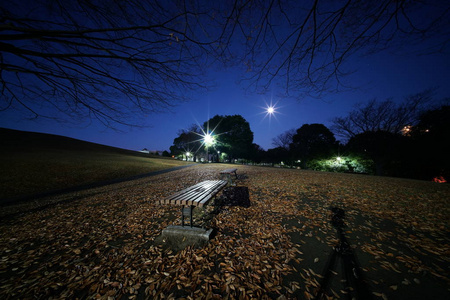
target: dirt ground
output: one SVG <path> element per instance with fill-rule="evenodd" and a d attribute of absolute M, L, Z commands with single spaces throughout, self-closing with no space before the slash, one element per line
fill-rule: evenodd
<path fill-rule="evenodd" d="M 450 185 L 404 179 L 246 166 L 238 165 L 237 186 L 224 191 L 221 199 L 224 205 L 197 212 L 197 223 L 215 229 L 215 234 L 209 243 L 200 248 L 188 247 L 178 251 L 172 250 L 156 242 L 162 230 L 170 224 L 180 224 L 179 207 L 158 204 L 158 199 L 201 181 L 220 178 L 218 172 L 230 165 L 211 164 L 196 166 L 150 177 L 0 208 L 0 298 L 5 299 L 224 299 L 312 299 L 321 291 L 324 299 L 370 298 L 375 299 L 450 299 Z M 345 256 L 334 250 L 342 237 L 338 235 L 338 228 L 331 223 L 332 208 L 338 208 L 345 213 L 340 227 L 349 246 Z M 351 275 L 360 270 L 358 278 L 359 289 L 349 286 L 344 270 L 349 269 Z M 349 254 L 352 259 L 349 267 Z"/>

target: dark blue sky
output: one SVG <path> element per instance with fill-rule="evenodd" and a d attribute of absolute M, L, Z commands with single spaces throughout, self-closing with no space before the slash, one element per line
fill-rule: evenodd
<path fill-rule="evenodd" d="M 263 95 L 249 94 L 237 83 L 241 74 L 233 69 L 212 73 L 218 86 L 209 92 L 201 92 L 191 101 L 174 108 L 172 112 L 150 115 L 146 118 L 146 124 L 152 127 L 127 129 L 122 132 L 114 131 L 92 121 L 86 121 L 78 125 L 55 123 L 43 120 L 25 120 L 22 115 L 12 111 L 1 112 L 0 127 L 56 134 L 127 149 L 139 150 L 143 148 L 154 150 L 168 150 L 180 129 L 184 129 L 197 122 L 201 124 L 214 115 L 228 115 L 241 114 L 249 123 L 254 135 L 254 142 L 266 149 L 272 148 L 272 138 L 291 128 L 299 128 L 304 124 L 321 123 L 330 128 L 333 117 L 346 116 L 356 103 L 367 101 L 374 98 L 381 100 L 392 97 L 397 101 L 403 101 L 403 97 L 422 91 L 428 88 L 437 87 L 435 98 L 438 99 L 450 96 L 450 59 L 448 55 L 438 54 L 417 56 L 413 54 L 400 55 L 383 52 L 373 56 L 355 59 L 348 65 L 357 71 L 345 79 L 346 82 L 358 88 L 352 91 L 326 95 L 321 99 L 306 98 L 301 100 L 281 99 L 276 96 L 278 91 L 274 89 L 271 93 Z M 272 102 L 277 108 L 275 116 L 270 118 L 265 115 L 264 107 Z"/>
<path fill-rule="evenodd" d="M 430 45 L 419 43 L 414 47 L 407 44 L 400 44 L 401 40 L 395 44 L 395 50 L 385 50 L 374 55 L 362 57 L 355 55 L 348 56 L 341 67 L 345 70 L 354 70 L 352 74 L 342 79 L 342 83 L 355 88 L 344 92 L 323 95 L 320 99 L 308 97 L 298 98 L 279 98 L 285 91 L 277 89 L 275 83 L 266 94 L 252 94 L 245 90 L 245 85 L 237 85 L 246 69 L 244 65 L 218 70 L 217 64 L 209 70 L 209 79 L 215 81 L 216 87 L 207 92 L 194 92 L 191 96 L 192 100 L 173 108 L 171 112 L 146 115 L 143 120 L 136 117 L 139 123 L 144 122 L 145 128 L 131 128 L 121 127 L 122 131 L 115 131 L 106 127 L 95 119 L 76 122 L 59 123 L 40 118 L 29 120 L 19 111 L 14 110 L 16 106 L 4 111 L 0 111 L 0 127 L 55 134 L 127 149 L 140 150 L 144 148 L 152 150 L 168 150 L 180 129 L 185 129 L 195 122 L 201 124 L 216 115 L 242 115 L 250 124 L 251 129 L 254 133 L 254 142 L 265 149 L 273 148 L 272 139 L 287 130 L 300 128 L 303 124 L 321 123 L 330 128 L 332 119 L 336 117 L 345 117 L 357 103 L 363 103 L 374 98 L 381 100 L 392 98 L 396 101 L 403 101 L 403 97 L 436 87 L 435 100 L 450 96 L 450 55 L 445 47 L 447 43 L 445 36 L 437 34 L 437 40 L 443 40 L 443 53 L 438 53 L 435 46 L 431 54 L 425 55 L 423 51 Z M 277 105 L 275 115 L 271 117 L 266 116 L 264 109 L 270 103 Z M 419 11 L 413 16 L 422 22 L 429 19 L 424 12 Z M 438 32 L 446 33 L 445 28 L 438 28 Z M 36 106 L 40 105 L 39 99 L 33 99 Z M 330 56 L 325 50 L 321 55 Z M 297 96 L 298 91 L 294 91 L 292 96 Z M 265 55 L 270 55 L 271 51 L 266 51 Z M 318 62 L 323 57 L 317 56 Z M 273 64 L 280 63 L 275 60 Z"/>

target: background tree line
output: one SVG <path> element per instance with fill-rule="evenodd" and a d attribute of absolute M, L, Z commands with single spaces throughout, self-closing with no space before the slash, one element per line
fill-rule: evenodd
<path fill-rule="evenodd" d="M 364 104 L 359 105 L 345 117 L 334 118 L 331 130 L 322 124 L 304 124 L 300 128 L 287 130 L 273 139 L 274 148 L 265 150 L 253 142 L 253 134 L 247 121 L 241 116 L 216 116 L 204 123 L 202 127 L 194 125 L 188 130 L 183 130 L 175 140 L 171 150 L 173 155 L 181 155 L 196 148 L 198 154 L 205 155 L 205 150 L 201 136 L 207 131 L 215 133 L 216 142 L 212 148 L 214 156 L 218 160 L 217 152 L 224 154 L 221 161 L 234 162 L 235 158 L 246 162 L 285 165 L 283 166 L 326 171 L 364 173 L 386 176 L 394 176 L 429 180 L 437 176 L 450 177 L 450 160 L 447 155 L 450 150 L 448 143 L 450 128 L 450 111 L 449 98 L 437 103 L 432 99 L 432 89 L 406 97 L 402 103 L 396 103 L 391 99 L 381 101 L 371 100 Z M 333 132 L 345 140 L 337 141 Z"/>
<path fill-rule="evenodd" d="M 250 128 L 250 124 L 240 115 L 226 116 L 221 116 L 217 115 L 212 118 L 204 122 L 202 126 L 195 124 L 191 125 L 187 130 L 180 130 L 178 137 L 174 139 L 174 143 L 170 148 L 172 155 L 177 156 L 186 156 L 186 153 L 192 156 L 192 160 L 196 162 L 200 156 L 205 160 L 234 162 L 235 159 L 251 159 L 253 146 L 253 133 Z M 210 135 L 213 140 L 209 143 L 205 142 L 206 135 Z"/>

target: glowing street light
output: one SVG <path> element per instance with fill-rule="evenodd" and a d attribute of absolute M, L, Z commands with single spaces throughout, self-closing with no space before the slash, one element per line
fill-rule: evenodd
<path fill-rule="evenodd" d="M 201 144 L 195 152 L 199 151 L 202 147 L 206 148 L 206 152 L 208 161 L 209 161 L 209 148 L 211 147 L 215 147 L 217 135 L 218 136 L 221 134 L 216 134 L 214 133 L 217 127 L 219 126 L 220 122 L 213 128 L 215 129 L 210 130 L 209 125 L 209 120 L 206 129 L 203 128 L 197 123 L 202 133 L 193 131 L 192 132 L 200 137 L 201 138 L 195 141 L 196 142 L 201 142 Z"/>
<path fill-rule="evenodd" d="M 209 133 L 208 133 L 204 135 L 204 145 L 205 143 L 206 147 L 208 147 L 212 145 L 213 145 L 214 141 L 214 140 L 213 136 Z"/>
<path fill-rule="evenodd" d="M 213 136 L 209 133 L 207 133 L 204 135 L 203 142 L 206 147 L 207 155 L 207 160 L 209 163 L 209 147 L 213 145 L 215 141 Z"/>

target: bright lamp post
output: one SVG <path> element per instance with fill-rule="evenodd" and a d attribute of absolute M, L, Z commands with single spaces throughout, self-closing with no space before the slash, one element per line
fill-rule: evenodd
<path fill-rule="evenodd" d="M 207 147 L 208 147 L 213 144 L 214 139 L 211 135 L 211 133 L 210 135 L 209 133 L 205 135 L 204 138 L 204 142 Z"/>
<path fill-rule="evenodd" d="M 204 135 L 204 141 L 203 141 L 206 147 L 207 153 L 207 160 L 209 163 L 209 147 L 213 145 L 214 143 L 214 137 L 209 133 L 208 133 Z"/>

